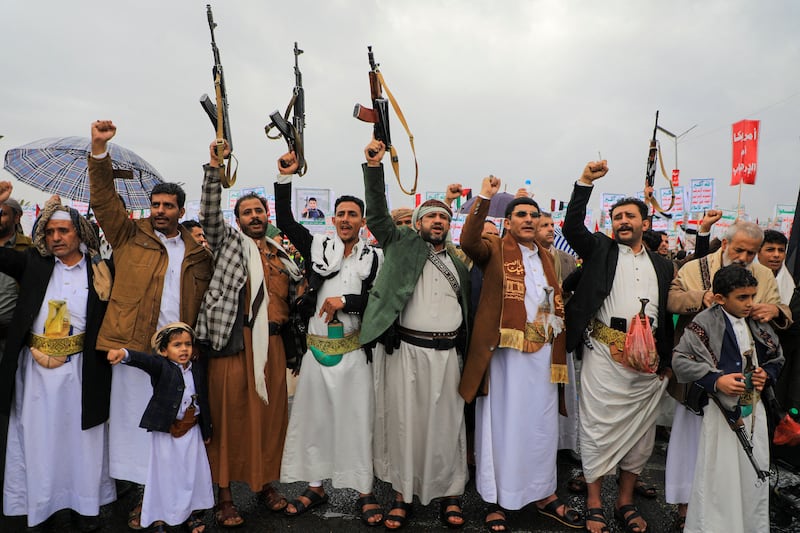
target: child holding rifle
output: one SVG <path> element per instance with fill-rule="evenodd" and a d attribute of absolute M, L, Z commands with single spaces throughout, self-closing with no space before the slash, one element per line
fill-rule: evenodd
<path fill-rule="evenodd" d="M 758 322 L 749 317 L 757 287 L 757 281 L 750 271 L 738 264 L 732 264 L 719 270 L 714 277 L 712 288 L 715 305 L 698 314 L 687 327 L 673 354 L 673 370 L 679 382 L 689 383 L 713 396 L 714 402 L 705 404 L 697 462 L 684 532 L 728 531 L 733 532 L 769 531 L 769 486 L 764 480 L 769 461 L 769 442 L 766 413 L 759 394 L 766 384 L 775 382 L 784 360 L 777 336 L 768 324 Z"/>
<path fill-rule="evenodd" d="M 209 413 L 206 375 L 202 364 L 192 358 L 195 334 L 191 327 L 181 321 L 166 325 L 157 331 L 151 340 L 152 349 L 159 355 L 143 353 L 125 349 L 113 349 L 108 352 L 108 360 L 113 365 L 121 362 L 138 368 L 150 374 L 154 392 L 139 425 L 152 433 L 152 444 L 141 514 L 141 526 L 153 525 L 152 531 L 165 531 L 164 524 L 177 525 L 184 523 L 191 533 L 202 533 L 205 529 L 200 510 L 211 508 L 214 503 L 210 468 L 205 448 L 211 437 L 211 425 Z"/>

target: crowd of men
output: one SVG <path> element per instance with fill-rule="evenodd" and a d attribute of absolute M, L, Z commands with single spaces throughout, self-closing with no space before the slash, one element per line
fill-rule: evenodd
<path fill-rule="evenodd" d="M 98 228 L 54 197 L 43 210 L 31 238 L 23 236 L 10 182 L 0 182 L 0 407 L 7 436 L 2 512 L 26 516 L 29 529 L 42 528 L 58 510 L 70 509 L 81 531 L 97 530 L 100 507 L 117 499 L 115 479 L 144 487 L 128 518 L 128 528 L 160 530 L 185 523 L 193 533 L 206 529 L 190 503 L 184 514 L 153 516 L 148 497 L 171 486 L 190 495 L 198 481 L 190 468 L 184 485 L 154 476 L 153 461 L 180 463 L 181 447 L 156 446 L 142 413 L 189 421 L 179 393 L 153 408 L 162 383 L 124 361 L 120 349 L 151 353 L 164 329 L 187 333 L 194 367 L 190 416 L 199 416 L 215 494 L 214 519 L 220 528 L 235 528 L 245 522 L 231 491 L 231 482 L 245 482 L 267 509 L 294 517 L 329 501 L 322 482 L 357 491 L 356 510 L 365 527 L 403 528 L 413 521 L 415 496 L 421 506 L 437 500 L 442 525 L 455 529 L 465 525 L 462 497 L 472 463 L 488 531 L 510 531 L 508 514 L 533 504 L 539 514 L 569 528 L 609 531 L 600 489 L 604 476 L 618 476 L 614 516 L 628 532 L 650 531 L 633 498 L 655 443 L 656 423 L 666 403 L 674 413 L 666 472 L 666 500 L 678 505 L 675 527 L 687 531 L 766 531 L 769 527 L 767 487 L 752 488 L 756 474 L 745 460 L 739 476 L 715 493 L 712 435 L 708 419 L 686 408 L 692 381 L 712 396 L 752 397 L 771 385 L 786 408 L 800 405 L 798 345 L 792 318 L 800 303 L 796 286 L 785 266 L 786 236 L 742 220 L 729 227 L 715 252 L 707 237 L 720 213 L 709 211 L 703 221 L 694 258 L 672 261 L 666 236 L 651 231 L 648 205 L 632 197 L 618 201 L 610 210 L 612 236 L 587 230 L 583 221 L 595 182 L 609 171 L 605 161 L 588 162 L 574 185 L 562 232 L 582 262 L 554 247 L 554 220 L 524 191 L 505 206 L 502 231 L 486 216 L 502 180 L 484 177 L 456 247 L 450 239 L 451 200 L 462 192 L 460 184 L 449 185 L 445 201 L 427 200 L 415 209 L 388 210 L 383 169 L 384 144 L 373 139 L 364 150 L 364 198 L 343 194 L 333 205 L 334 235 L 312 233 L 291 214 L 292 178 L 298 167 L 294 153 L 282 155 L 275 184 L 276 227 L 270 224 L 267 199 L 251 193 L 238 198 L 234 210 L 237 228 L 224 223 L 221 202 L 224 153 L 212 142 L 204 169 L 199 222 L 183 221 L 185 193 L 176 183 L 158 184 L 151 192 L 150 217 L 133 221 L 115 191 L 109 142 L 117 132 L 112 121 L 93 122 L 89 174 L 92 210 L 113 256 L 101 259 Z M 581 452 L 586 509 L 574 509 L 557 496 L 556 454 L 565 448 Z M 741 408 L 760 460 L 765 464 L 762 410 Z M 711 369 L 683 364 L 698 377 L 676 379 L 672 366 L 676 344 L 685 363 L 710 351 Z M 732 340 L 719 339 L 723 358 L 701 332 L 711 308 Z M 309 486 L 290 502 L 272 483 L 303 481 Z M 391 485 L 395 493 L 386 507 L 372 494 L 375 477 Z M 287 367 L 300 375 L 289 413 Z M 731 294 L 747 289 L 746 310 L 738 315 Z M 325 216 L 310 198 L 301 218 Z M 737 347 L 752 365 L 747 383 Z M 575 358 L 581 358 L 580 391 L 576 390 Z M 722 460 L 741 461 L 735 445 Z M 377 245 L 360 237 L 367 223 Z M 286 238 L 303 261 L 287 252 Z M 722 367 L 731 352 L 734 370 Z M 182 379 L 168 386 L 184 391 Z"/>

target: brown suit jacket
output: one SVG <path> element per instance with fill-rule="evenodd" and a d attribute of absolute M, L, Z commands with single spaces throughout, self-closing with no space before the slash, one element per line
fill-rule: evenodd
<path fill-rule="evenodd" d="M 489 208 L 490 201 L 478 197 L 474 203 L 461 233 L 460 242 L 462 249 L 483 272 L 483 283 L 478 306 L 476 310 L 472 334 L 459 388 L 459 392 L 466 402 L 471 402 L 479 394 L 484 395 L 488 394 L 488 377 L 487 372 L 492 355 L 498 344 L 503 297 L 502 239 L 492 235 L 482 236 L 483 224 Z M 539 254 L 542 261 L 553 263 L 553 257 L 548 251 L 540 247 Z"/>

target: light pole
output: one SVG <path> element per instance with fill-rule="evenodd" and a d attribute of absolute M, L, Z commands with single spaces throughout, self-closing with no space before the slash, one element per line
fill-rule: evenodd
<path fill-rule="evenodd" d="M 672 133 L 659 125 L 658 124 L 657 129 L 673 139 L 675 146 L 675 169 L 679 169 L 678 164 L 678 140 L 684 136 L 692 130 L 697 127 L 697 123 L 691 127 L 683 132 L 677 135 Z"/>

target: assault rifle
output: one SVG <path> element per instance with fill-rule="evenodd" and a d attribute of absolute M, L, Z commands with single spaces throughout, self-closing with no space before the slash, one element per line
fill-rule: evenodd
<path fill-rule="evenodd" d="M 382 141 L 390 155 L 391 162 L 396 178 L 401 189 L 405 194 L 414 195 L 416 190 L 418 179 L 418 166 L 415 154 L 414 140 L 403 115 L 396 101 L 386 85 L 379 68 L 379 64 L 375 62 L 372 46 L 368 46 L 368 58 L 370 66 L 369 79 L 373 109 L 367 108 L 359 104 L 355 104 L 353 116 L 362 121 L 374 124 L 373 133 L 375 140 Z M 392 144 L 389 123 L 389 104 L 390 102 L 401 123 L 406 130 L 414 157 L 415 169 L 415 178 L 413 187 L 408 192 L 402 185 L 399 174 L 399 159 L 395 148 Z M 382 96 L 385 89 L 388 100 Z M 370 151 L 371 156 L 376 155 Z"/>
<path fill-rule="evenodd" d="M 216 104 L 204 93 L 200 98 L 201 105 L 207 114 L 216 132 L 216 146 L 217 158 L 222 164 L 225 142 L 226 140 L 231 153 L 226 158 L 236 162 L 236 168 L 231 176 L 231 164 L 227 165 L 221 180 L 223 187 L 228 188 L 234 184 L 238 170 L 238 162 L 233 155 L 233 147 L 229 117 L 228 102 L 222 64 L 220 58 L 219 50 L 215 41 L 214 29 L 218 26 L 214 21 L 211 6 L 207 5 L 207 17 L 211 35 L 211 44 L 214 61 L 214 65 L 212 69 L 212 77 L 214 81 L 216 97 Z"/>
<path fill-rule="evenodd" d="M 753 446 L 749 436 L 747 434 L 742 419 L 737 417 L 736 421 L 732 419 L 731 412 L 726 409 L 715 394 L 708 394 L 718 406 L 726 420 L 729 426 L 736 436 L 739 441 L 742 448 L 755 471 L 758 478 L 755 486 L 759 486 L 765 481 L 769 479 L 769 472 L 761 469 L 755 459 L 753 452 Z"/>
<path fill-rule="evenodd" d="M 282 136 L 286 141 L 289 151 L 295 153 L 298 162 L 297 175 L 302 176 L 307 172 L 307 163 L 304 156 L 304 139 L 305 117 L 304 92 L 302 84 L 302 76 L 298 63 L 298 56 L 304 52 L 299 48 L 296 41 L 293 49 L 295 61 L 294 71 L 295 75 L 295 84 L 292 97 L 283 116 L 276 110 L 269 115 L 271 121 L 265 128 L 265 133 L 269 139 L 278 139 Z M 274 136 L 270 135 L 270 130 L 274 127 L 279 131 L 279 135 Z M 280 165 L 285 168 L 289 166 L 288 162 L 281 160 Z M 292 111 L 292 119 L 289 123 L 289 115 Z"/>
<path fill-rule="evenodd" d="M 660 152 L 660 146 L 657 140 L 658 120 L 659 111 L 656 111 L 655 124 L 652 139 L 649 145 L 645 181 L 645 202 L 651 205 L 657 213 L 667 218 L 671 218 L 672 215 L 667 212 L 674 206 L 675 198 L 674 187 L 671 180 L 667 176 L 663 166 L 663 159 Z M 660 206 L 654 195 L 647 195 L 647 188 L 654 188 L 656 167 L 657 161 L 661 163 L 661 170 L 664 177 L 670 182 L 671 192 L 671 201 L 669 206 L 665 209 Z"/>

